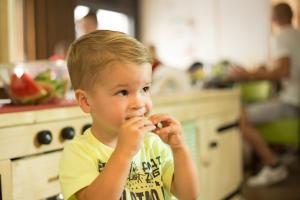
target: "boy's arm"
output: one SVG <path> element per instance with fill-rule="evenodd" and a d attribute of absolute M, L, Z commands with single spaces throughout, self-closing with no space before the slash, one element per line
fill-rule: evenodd
<path fill-rule="evenodd" d="M 274 65 L 271 69 L 267 69 L 267 67 L 265 66 L 258 68 L 254 70 L 249 71 L 241 67 L 233 67 L 229 75 L 229 78 L 234 81 L 244 81 L 251 80 L 249 81 L 256 80 L 264 80 L 277 81 L 290 76 L 290 61 L 289 57 L 283 57 L 274 61 Z"/>
<path fill-rule="evenodd" d="M 162 128 L 158 128 L 153 131 L 165 142 L 165 143 L 169 145 L 172 151 L 174 160 L 174 175 L 171 186 L 171 193 L 181 200 L 190 200 L 197 199 L 199 192 L 199 187 L 198 178 L 195 166 L 190 153 L 187 147 L 184 143 L 182 132 L 182 128 L 180 122 L 168 115 L 164 114 L 157 114 L 150 117 L 150 120 L 155 124 L 161 123 Z"/>
<path fill-rule="evenodd" d="M 130 166 L 131 158 L 125 155 L 120 151 L 116 149 L 112 154 L 106 165 L 104 169 L 101 173 L 89 186 L 84 188 L 79 191 L 76 195 L 79 200 L 98 200 L 99 198 L 104 199 L 119 199 L 121 195 L 129 172 Z"/>
<path fill-rule="evenodd" d="M 278 58 L 275 62 L 275 66 L 271 69 L 267 70 L 257 70 L 252 73 L 252 77 L 256 77 L 259 80 L 273 80 L 277 81 L 282 79 L 285 78 L 289 77 L 290 73 L 290 60 L 288 57 L 284 57 L 279 59 Z"/>
<path fill-rule="evenodd" d="M 94 181 L 88 186 L 79 191 L 76 195 L 79 200 L 97 200 L 101 199 L 110 200 L 115 200 L 120 198 L 124 189 L 125 184 L 128 176 L 133 156 L 138 152 L 142 145 L 144 136 L 144 133 L 154 130 L 155 126 L 148 119 L 141 117 L 134 117 L 127 121 L 122 125 L 118 134 L 118 139 L 117 144 L 115 150 L 112 154 L 104 168 L 104 169 Z"/>
<path fill-rule="evenodd" d="M 196 170 L 196 166 L 192 160 L 191 154 L 188 149 L 186 145 L 183 145 L 183 146 L 177 149 L 172 149 L 174 161 L 174 175 L 173 180 L 171 186 L 171 191 L 174 195 L 180 199 L 185 200 L 192 200 L 197 199 L 197 198 L 199 194 L 199 187 L 198 178 Z"/>

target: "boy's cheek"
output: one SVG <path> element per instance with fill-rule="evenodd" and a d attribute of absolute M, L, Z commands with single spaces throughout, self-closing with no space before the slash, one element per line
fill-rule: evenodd
<path fill-rule="evenodd" d="M 153 105 L 153 104 L 151 100 L 150 99 L 148 103 L 147 101 L 146 110 L 145 116 L 149 116 L 150 113 L 152 109 Z"/>

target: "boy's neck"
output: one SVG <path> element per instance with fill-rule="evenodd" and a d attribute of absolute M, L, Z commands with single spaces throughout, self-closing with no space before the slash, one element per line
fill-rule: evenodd
<path fill-rule="evenodd" d="M 113 134 L 108 134 L 101 131 L 100 132 L 93 126 L 92 125 L 91 131 L 94 136 L 98 140 L 102 143 L 112 148 L 115 148 L 117 143 L 117 137 L 112 135 L 115 135 Z"/>

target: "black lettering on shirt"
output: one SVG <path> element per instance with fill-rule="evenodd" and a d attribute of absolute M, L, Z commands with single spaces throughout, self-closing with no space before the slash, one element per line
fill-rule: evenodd
<path fill-rule="evenodd" d="M 143 192 L 138 192 L 140 193 L 136 193 L 136 197 L 137 196 L 139 200 L 142 200 L 144 195 Z"/>
<path fill-rule="evenodd" d="M 156 159 L 158 162 L 160 166 L 161 164 L 160 156 L 157 156 Z"/>
<path fill-rule="evenodd" d="M 126 190 L 123 190 L 122 195 L 120 199 L 121 200 L 126 200 Z"/>
<path fill-rule="evenodd" d="M 146 191 L 145 194 L 145 199 L 148 200 L 152 200 L 152 197 L 151 199 L 149 191 Z"/>
<path fill-rule="evenodd" d="M 127 179 L 129 181 L 138 181 L 136 182 L 141 183 L 143 182 L 143 176 L 144 178 L 145 174 L 140 173 L 136 164 L 134 163 L 136 162 L 132 162 L 131 165 L 129 175 Z"/>
<path fill-rule="evenodd" d="M 131 199 L 133 200 L 137 200 L 135 194 L 136 193 L 130 192 Z"/>
<path fill-rule="evenodd" d="M 162 185 L 161 187 L 161 189 L 164 199 L 165 199 L 164 189 Z"/>
<path fill-rule="evenodd" d="M 157 163 L 156 163 L 154 159 L 150 159 L 150 160 L 152 164 L 151 166 L 152 170 L 152 174 L 154 178 L 160 175 L 159 167 Z"/>
<path fill-rule="evenodd" d="M 98 171 L 101 172 L 102 172 L 106 164 L 106 163 L 102 161 L 99 159 L 98 162 Z"/>
<path fill-rule="evenodd" d="M 151 194 L 152 200 L 160 200 L 159 196 L 157 192 L 157 190 L 153 189 L 151 189 Z"/>
<path fill-rule="evenodd" d="M 142 199 L 149 200 L 160 200 L 159 193 L 161 193 L 154 189 L 149 190 L 151 191 L 136 192 L 138 193 L 132 192 L 130 192 L 131 199 L 134 200 L 144 200 Z M 123 194 L 121 199 L 119 200 L 125 200 L 126 198 L 126 193 L 127 192 L 123 191 Z M 163 196 L 163 200 L 164 198 L 164 194 L 163 187 L 161 187 Z"/>

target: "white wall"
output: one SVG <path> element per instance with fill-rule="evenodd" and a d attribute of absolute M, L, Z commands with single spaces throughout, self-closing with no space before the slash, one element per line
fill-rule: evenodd
<path fill-rule="evenodd" d="M 154 44 L 157 48 L 160 59 L 167 65 L 181 68 L 185 68 L 195 60 L 201 60 L 205 62 L 214 62 L 221 58 L 228 58 L 243 64 L 251 64 L 263 62 L 267 60 L 268 50 L 268 42 L 270 25 L 269 18 L 269 0 L 142 0 L 141 17 L 142 15 L 142 41 L 148 44 Z"/>

